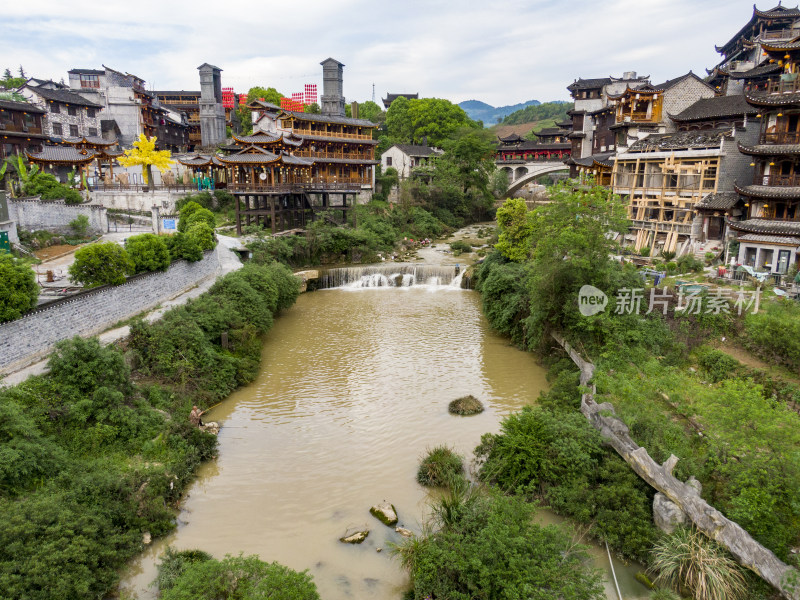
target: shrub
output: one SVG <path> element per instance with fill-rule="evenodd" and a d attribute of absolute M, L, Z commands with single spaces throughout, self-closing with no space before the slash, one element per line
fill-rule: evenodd
<path fill-rule="evenodd" d="M 599 573 L 587 565 L 587 556 L 583 548 L 574 544 L 568 535 L 555 526 L 542 527 L 534 522 L 535 506 L 515 497 L 494 496 L 469 499 L 440 530 L 424 538 L 415 537 L 403 542 L 396 551 L 404 567 L 409 570 L 415 599 L 434 598 L 462 599 L 475 598 L 501 598 L 557 597 L 564 600 L 601 600 L 605 597 Z"/>
<path fill-rule="evenodd" d="M 216 220 L 213 213 L 209 210 L 204 208 L 200 208 L 192 212 L 186 219 L 186 228 L 187 230 L 197 223 L 206 223 L 212 231 L 213 231 L 216 226 Z"/>
<path fill-rule="evenodd" d="M 706 252 L 704 256 L 706 263 L 709 264 L 713 261 L 716 255 L 712 252 Z"/>
<path fill-rule="evenodd" d="M 136 273 L 155 271 L 164 271 L 169 267 L 170 261 L 170 254 L 166 243 L 162 237 L 149 233 L 128 237 L 125 241 L 125 248 L 134 265 Z"/>
<path fill-rule="evenodd" d="M 668 262 L 673 260 L 676 256 L 676 252 L 672 251 L 666 251 L 666 250 L 661 252 L 661 257 L 662 255 L 663 260 Z"/>
<path fill-rule="evenodd" d="M 762 305 L 761 310 L 757 313 L 747 312 L 745 319 L 745 345 L 760 356 L 767 359 L 776 361 L 796 371 L 800 368 L 800 308 L 792 300 L 777 299 Z"/>
<path fill-rule="evenodd" d="M 197 211 L 203 209 L 201 205 L 194 201 L 189 201 L 180 208 L 180 216 L 178 226 L 178 232 L 184 232 L 188 227 L 188 218 Z"/>
<path fill-rule="evenodd" d="M 95 244 L 77 250 L 75 254 L 75 260 L 68 270 L 70 279 L 75 282 L 80 283 L 88 289 L 102 285 L 118 285 L 124 283 L 127 275 L 134 273 L 135 266 L 125 250 L 113 241 L 105 243 Z"/>
<path fill-rule="evenodd" d="M 695 600 L 736 600 L 746 598 L 748 593 L 746 580 L 740 567 L 730 555 L 714 541 L 697 531 L 685 528 L 678 528 L 672 533 L 662 538 L 653 548 L 651 570 L 656 573 L 655 584 L 665 584 L 677 590 L 686 588 Z"/>
<path fill-rule="evenodd" d="M 212 556 L 206 552 L 199 550 L 188 550 L 178 551 L 168 546 L 163 554 L 160 558 L 161 562 L 157 566 L 158 574 L 155 583 L 158 589 L 161 594 L 173 588 L 177 580 L 186 570 L 191 565 L 195 563 L 213 560 Z"/>
<path fill-rule="evenodd" d="M 254 327 L 261 333 L 268 331 L 272 326 L 273 318 L 270 308 L 260 295 L 248 282 L 249 274 L 244 274 L 234 271 L 217 280 L 209 290 L 210 295 L 223 297 L 229 301 L 246 322 Z"/>
<path fill-rule="evenodd" d="M 467 253 L 472 251 L 472 246 L 468 243 L 462 240 L 457 240 L 449 244 L 450 248 L 455 252 L 464 253 L 462 252 L 467 252 Z"/>
<path fill-rule="evenodd" d="M 75 219 L 70 222 L 69 225 L 73 231 L 77 236 L 81 237 L 85 236 L 88 230 L 89 224 L 89 218 L 85 215 L 78 215 Z"/>
<path fill-rule="evenodd" d="M 677 268 L 680 273 L 697 272 L 701 272 L 705 265 L 693 255 L 687 254 L 677 259 Z"/>
<path fill-rule="evenodd" d="M 741 370 L 742 366 L 736 359 L 721 351 L 711 348 L 706 347 L 697 352 L 697 356 L 698 364 L 714 383 L 735 377 Z"/>
<path fill-rule="evenodd" d="M 422 485 L 432 487 L 448 487 L 452 481 L 462 476 L 464 468 L 462 457 L 457 454 L 451 449 L 445 446 L 438 446 L 428 452 L 421 462 L 417 474 L 417 481 Z"/>
<path fill-rule="evenodd" d="M 102 347 L 96 338 L 86 339 L 77 336 L 71 339 L 58 342 L 48 362 L 48 366 L 51 376 L 63 387 L 73 390 L 79 395 L 85 396 L 93 393 L 99 388 L 104 387 L 125 393 L 130 393 L 130 372 L 121 353 L 113 347 Z"/>
<path fill-rule="evenodd" d="M 451 401 L 448 406 L 449 413 L 460 415 L 473 415 L 483 412 L 484 408 L 482 404 L 478 399 L 471 395 L 468 395 Z"/>
<path fill-rule="evenodd" d="M 165 242 L 169 251 L 170 257 L 172 261 L 180 259 L 184 259 L 190 262 L 195 262 L 203 259 L 203 251 L 196 237 L 191 237 L 183 233 L 179 232 L 165 238 Z"/>
<path fill-rule="evenodd" d="M 18 318 L 36 306 L 39 290 L 34 271 L 25 263 L 6 253 L 0 253 L 0 322 L 5 322 Z"/>
<path fill-rule="evenodd" d="M 275 286 L 278 293 L 278 297 L 275 309 L 279 311 L 285 310 L 291 307 L 295 302 L 300 294 L 301 282 L 286 265 L 281 264 L 277 262 L 273 262 L 263 268 Z"/>
<path fill-rule="evenodd" d="M 239 598 L 243 600 L 261 598 L 269 598 L 273 600 L 320 600 L 312 578 L 306 571 L 297 572 L 276 562 L 266 564 L 256 556 L 245 557 L 241 556 L 235 557 L 229 555 L 221 561 L 213 559 L 190 562 L 184 567 L 182 573 L 175 579 L 172 587 L 162 591 L 161 600 L 215 600 L 219 598 Z"/>
<path fill-rule="evenodd" d="M 185 234 L 188 238 L 194 240 L 202 250 L 210 250 L 214 248 L 216 244 L 213 229 L 201 220 L 190 224 Z"/>
<path fill-rule="evenodd" d="M 666 269 L 668 273 L 676 273 L 678 269 L 678 264 L 674 261 L 668 261 L 666 265 Z"/>
<path fill-rule="evenodd" d="M 641 257 L 649 257 L 651 253 L 651 248 L 647 246 L 641 248 L 639 252 Z"/>

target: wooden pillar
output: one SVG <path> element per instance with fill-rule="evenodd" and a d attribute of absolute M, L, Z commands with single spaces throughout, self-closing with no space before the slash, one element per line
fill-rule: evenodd
<path fill-rule="evenodd" d="M 235 200 L 236 224 L 237 235 L 242 236 L 240 207 L 241 197 L 237 195 L 234 196 Z"/>
<path fill-rule="evenodd" d="M 273 236 L 276 232 L 276 224 L 275 220 L 276 216 L 275 211 L 275 197 L 271 195 L 269 199 L 270 203 L 271 227 L 272 232 Z"/>

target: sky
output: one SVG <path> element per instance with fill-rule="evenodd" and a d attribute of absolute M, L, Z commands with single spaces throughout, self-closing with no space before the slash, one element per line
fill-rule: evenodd
<path fill-rule="evenodd" d="M 474 98 L 498 107 L 533 100 L 570 100 L 566 87 L 577 78 L 620 76 L 625 70 L 647 75 L 656 83 L 693 71 L 701 76 L 721 60 L 713 46 L 726 43 L 752 16 L 753 0 L 426 0 L 400 0 L 390 3 L 376 0 L 292 1 L 159 0 L 39 0 L 4 4 L 0 52 L 0 69 L 24 67 L 27 74 L 41 78 L 68 81 L 68 69 L 109 67 L 143 77 L 149 90 L 199 90 L 198 66 L 207 62 L 222 68 L 222 85 L 244 93 L 252 86 L 274 87 L 286 95 L 303 90 L 304 83 L 316 83 L 322 92 L 322 60 L 332 57 L 344 63 L 344 94 L 348 101 L 372 100 L 378 101 L 388 93 L 419 93 L 421 97 L 446 98 L 456 103 Z M 773 8 L 777 0 L 757 4 L 762 9 Z"/>

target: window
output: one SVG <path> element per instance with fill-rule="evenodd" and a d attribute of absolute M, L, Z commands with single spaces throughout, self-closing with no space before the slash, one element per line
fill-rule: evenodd
<path fill-rule="evenodd" d="M 56 103 L 51 103 L 50 108 L 50 112 L 53 114 L 58 114 L 61 112 L 60 108 L 60 104 Z"/>
<path fill-rule="evenodd" d="M 386 157 L 386 166 L 392 166 L 392 157 Z"/>
<path fill-rule="evenodd" d="M 55 135 L 61 136 L 63 135 L 62 124 L 60 123 L 53 123 L 52 127 L 54 136 Z"/>
<path fill-rule="evenodd" d="M 71 125 L 69 126 L 70 132 L 70 136 L 73 137 L 78 137 L 79 135 L 78 125 Z"/>
<path fill-rule="evenodd" d="M 76 108 L 73 106 L 68 106 L 68 115 L 71 116 L 75 116 L 77 115 Z"/>
<path fill-rule="evenodd" d="M 87 108 L 87 117 L 90 118 L 95 118 L 96 116 L 96 109 L 92 108 Z"/>
<path fill-rule="evenodd" d="M 99 88 L 99 79 L 98 75 L 80 74 L 80 83 L 82 88 Z"/>
<path fill-rule="evenodd" d="M 97 136 L 97 128 L 89 128 L 88 131 L 88 135 L 91 136 Z"/>
<path fill-rule="evenodd" d="M 36 123 L 35 121 L 35 117 L 33 114 L 29 113 L 24 113 L 24 126 L 27 128 L 34 127 Z"/>

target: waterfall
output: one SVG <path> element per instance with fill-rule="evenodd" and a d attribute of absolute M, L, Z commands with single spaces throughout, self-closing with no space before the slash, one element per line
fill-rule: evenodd
<path fill-rule="evenodd" d="M 463 267 L 457 276 L 455 265 L 443 265 L 407 264 L 398 263 L 394 264 L 371 266 L 358 266 L 330 269 L 321 275 L 319 289 L 342 288 L 405 288 L 417 286 L 423 286 L 433 289 L 445 288 L 450 289 L 460 289 L 464 271 Z"/>

